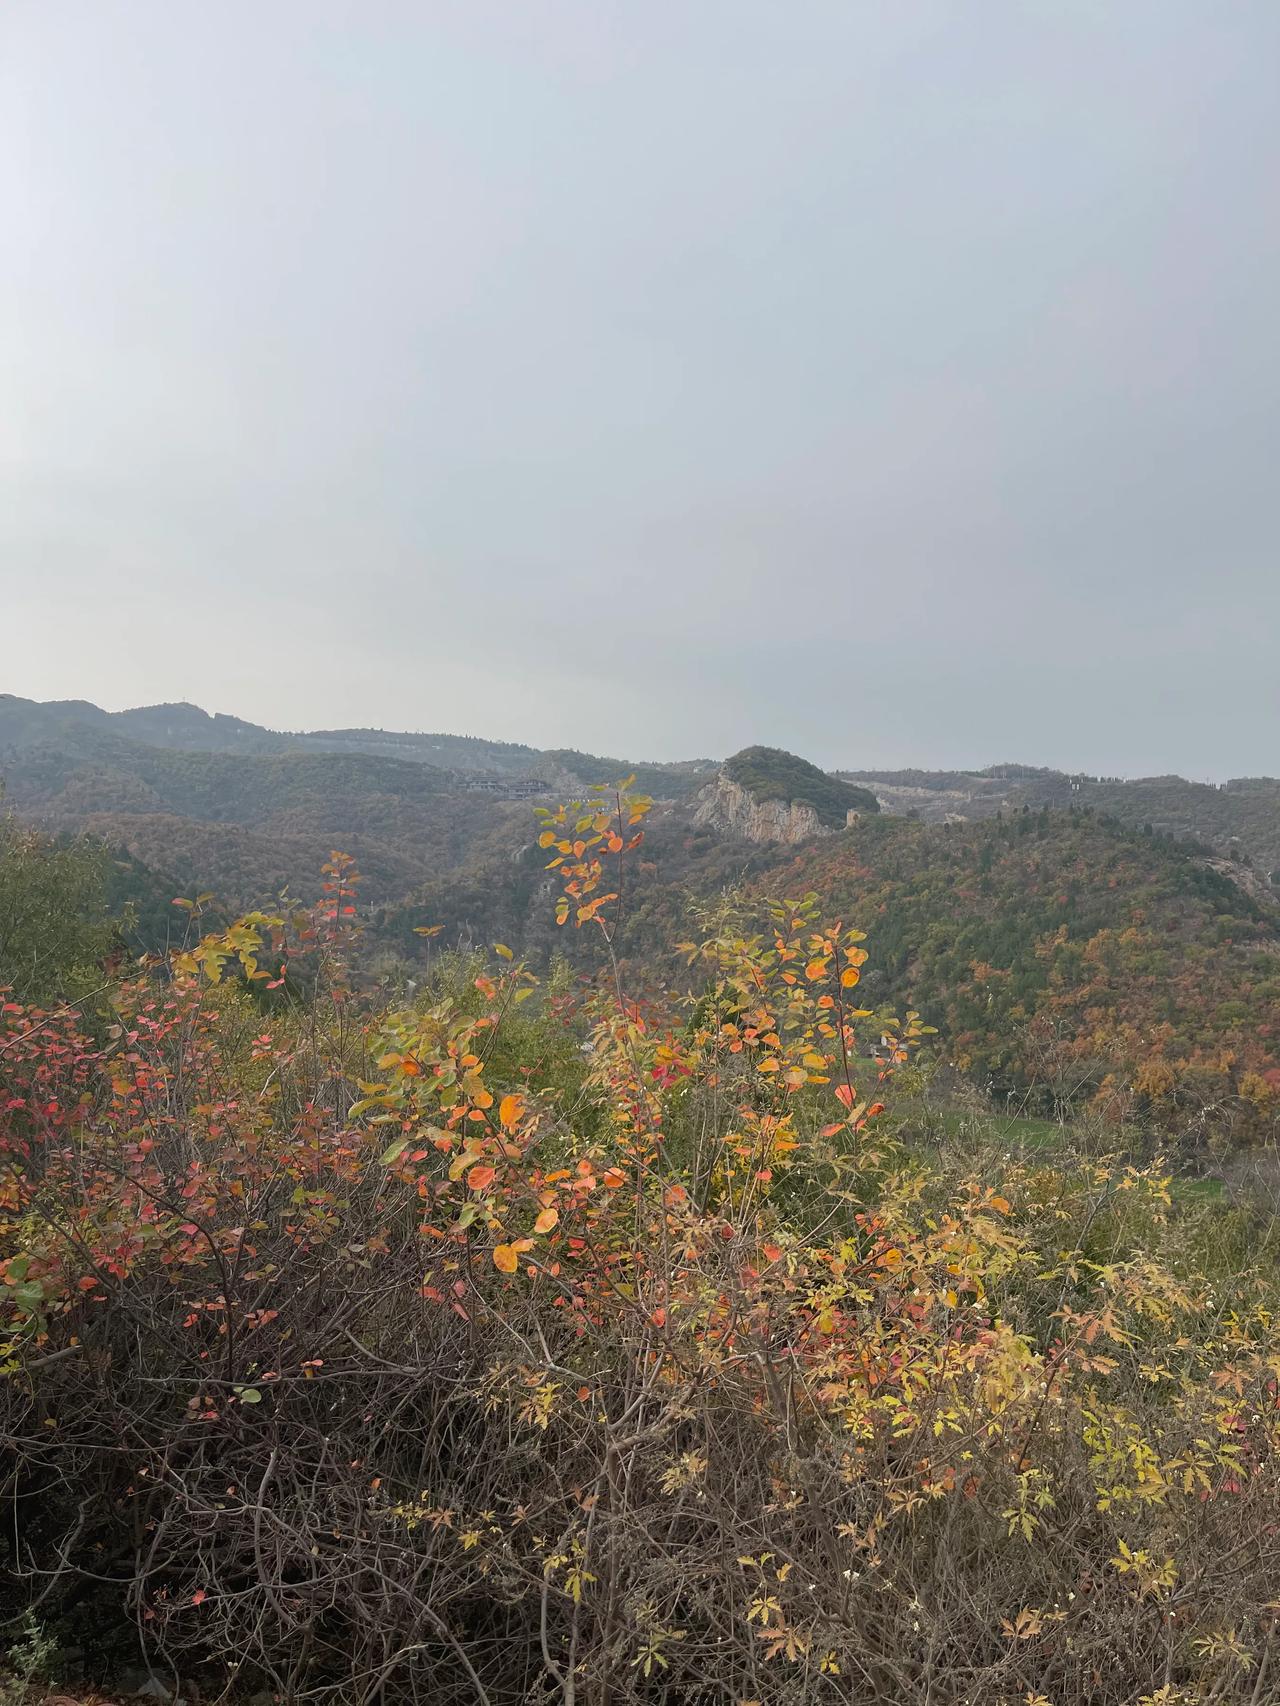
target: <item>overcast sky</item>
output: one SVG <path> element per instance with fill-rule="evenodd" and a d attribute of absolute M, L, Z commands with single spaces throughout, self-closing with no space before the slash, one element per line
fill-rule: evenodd
<path fill-rule="evenodd" d="M 4 0 L 0 24 L 0 690 L 121 705 L 182 698 L 280 727 L 362 724 L 469 732 L 639 757 L 718 755 L 760 740 L 832 765 L 985 763 L 1006 758 L 1119 773 L 1280 773 L 1280 7 L 1275 0 L 766 0 L 404 0 Z"/>

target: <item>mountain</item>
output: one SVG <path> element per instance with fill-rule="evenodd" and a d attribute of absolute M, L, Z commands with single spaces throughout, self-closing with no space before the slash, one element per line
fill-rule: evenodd
<path fill-rule="evenodd" d="M 239 757 L 315 753 L 392 759 L 456 773 L 588 784 L 636 773 L 638 783 L 657 795 L 674 796 L 687 792 L 715 765 L 708 759 L 665 764 L 642 764 L 565 749 L 542 750 L 523 744 L 441 733 L 409 733 L 366 728 L 323 730 L 294 733 L 274 731 L 232 716 L 210 713 L 185 702 L 107 712 L 86 701 L 34 701 L 0 693 L 0 760 L 13 757 L 34 746 L 49 745 L 94 753 L 96 736 L 114 736 L 126 742 L 179 751 L 215 753 Z"/>
<path fill-rule="evenodd" d="M 937 824 L 884 814 L 866 814 L 842 831 L 812 837 L 799 845 L 749 839 L 700 818 L 697 803 L 673 803 L 652 813 L 641 862 L 629 874 L 616 950 L 637 971 L 672 977 L 680 961 L 675 945 L 697 932 L 696 917 L 729 889 L 745 904 L 815 891 L 829 910 L 868 932 L 867 1005 L 916 1006 L 938 1030 L 947 1062 L 998 1098 L 1049 1118 L 1088 1112 L 1102 1128 L 1138 1125 L 1165 1130 L 1198 1156 L 1204 1145 L 1280 1136 L 1280 910 L 1235 879 L 1243 873 L 1197 847 L 1084 809 L 1020 811 L 969 823 Z M 409 957 L 423 950 L 416 928 L 442 924 L 444 942 L 479 946 L 499 939 L 540 960 L 560 952 L 586 972 L 604 963 L 595 933 L 558 930 L 552 922 L 545 854 L 529 842 L 515 857 L 434 877 L 401 906 L 381 910 L 373 928 L 380 943 Z"/>
<path fill-rule="evenodd" d="M 321 865 L 336 846 L 354 855 L 363 871 L 365 895 L 374 902 L 397 900 L 433 875 L 488 856 L 490 845 L 504 849 L 530 822 L 525 796 L 636 776 L 637 785 L 668 799 L 684 795 L 711 766 L 705 762 L 657 765 L 457 736 L 342 730 L 288 735 L 182 703 L 110 713 L 84 701 L 37 702 L 0 694 L 0 775 L 8 805 L 24 817 L 54 830 L 88 831 L 165 877 L 174 892 L 211 889 L 230 907 L 247 907 L 287 886 L 302 899 L 315 893 Z"/>
<path fill-rule="evenodd" d="M 1262 778 L 1216 788 L 1168 777 L 1125 783 L 1009 764 L 978 771 L 825 772 L 780 748 L 749 747 L 721 764 L 652 765 L 454 737 L 353 730 L 287 735 L 180 704 L 110 714 L 79 701 L 44 704 L 0 697 L 0 762 L 9 804 L 20 816 L 58 831 L 87 831 L 117 850 L 117 887 L 137 899 L 152 935 L 166 928 L 157 895 L 213 890 L 226 908 L 246 908 L 287 889 L 302 900 L 317 893 L 321 864 L 338 848 L 358 861 L 370 949 L 408 962 L 441 946 L 505 942 L 539 962 L 560 953 L 586 973 L 600 962 L 594 934 L 556 929 L 547 891 L 553 886 L 526 795 L 579 796 L 587 784 L 635 773 L 639 788 L 658 796 L 638 863 L 628 876 L 617 951 L 641 971 L 668 972 L 697 912 L 734 890 L 747 902 L 812 890 L 871 935 L 870 1002 L 918 1006 L 939 1030 L 948 1061 L 982 1085 L 1044 1113 L 1087 1108 L 1101 1121 L 1156 1125 L 1194 1146 L 1275 1132 L 1280 1106 L 1280 895 L 1269 877 L 1280 854 L 1280 784 Z M 417 930 L 439 924 L 443 933 L 425 945 Z"/>
<path fill-rule="evenodd" d="M 1174 775 L 1127 780 L 1075 774 L 1017 764 L 1003 764 L 976 771 L 840 771 L 842 777 L 872 788 L 885 811 L 914 815 L 931 822 L 969 821 L 1020 808 L 1085 806 L 1112 815 L 1123 823 L 1200 841 L 1229 857 L 1254 863 L 1263 879 L 1280 888 L 1280 778 L 1238 778 L 1218 784 L 1193 782 Z"/>
<path fill-rule="evenodd" d="M 880 806 L 873 792 L 829 775 L 807 761 L 780 749 L 755 745 L 736 753 L 694 797 L 695 819 L 754 841 L 794 843 L 842 828 L 864 811 L 877 812 Z"/>
<path fill-rule="evenodd" d="M 566 791 L 635 774 L 637 786 L 661 800 L 684 799 L 724 775 L 761 801 L 816 803 L 823 827 L 840 828 L 848 809 L 914 816 L 926 822 L 972 821 L 1023 808 L 1087 806 L 1133 826 L 1197 840 L 1238 864 L 1252 863 L 1262 881 L 1280 887 L 1280 780 L 1271 777 L 1239 778 L 1220 784 L 1198 783 L 1173 775 L 1123 781 L 1008 762 L 974 770 L 840 770 L 831 774 L 777 749 L 752 746 L 723 764 L 711 759 L 653 763 L 451 734 L 399 732 L 367 728 L 282 732 L 182 702 L 110 712 L 80 700 L 40 702 L 0 693 L 0 772 L 15 803 L 40 750 L 46 758 L 79 756 L 83 767 L 112 769 L 119 777 L 141 769 L 138 747 L 248 759 L 321 754 L 422 766 L 450 777 L 444 792 L 469 778 L 500 793 L 503 781 L 545 781 L 553 791 Z M 840 781 L 861 792 L 837 799 Z"/>

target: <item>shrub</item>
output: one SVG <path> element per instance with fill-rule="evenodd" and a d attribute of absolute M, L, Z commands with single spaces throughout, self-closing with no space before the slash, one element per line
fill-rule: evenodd
<path fill-rule="evenodd" d="M 97 1607 L 99 1670 L 140 1639 L 151 1662 L 218 1688 L 361 1701 L 388 1694 L 434 1701 L 1052 1701 L 1054 1705 L 1266 1695 L 1280 1539 L 1276 1446 L 1280 1356 L 1270 1275 L 1198 1272 L 1199 1226 L 1175 1208 L 1161 1171 L 1107 1160 L 916 1159 L 891 1136 L 891 1077 L 924 1038 L 919 1020 L 858 1008 L 862 936 L 806 897 L 721 916 L 685 953 L 698 1001 L 635 999 L 611 954 L 645 803 L 622 795 L 545 814 L 542 840 L 563 882 L 562 919 L 600 934 L 608 968 L 594 988 L 544 987 L 500 945 L 462 991 L 455 973 L 412 1006 L 383 1012 L 348 969 L 356 878 L 335 859 L 320 907 L 293 917 L 252 914 L 114 992 L 115 1025 L 95 1040 L 68 1013 L 7 1004 L 0 1036 L 7 1546 L 9 1577 L 50 1619 Z"/>

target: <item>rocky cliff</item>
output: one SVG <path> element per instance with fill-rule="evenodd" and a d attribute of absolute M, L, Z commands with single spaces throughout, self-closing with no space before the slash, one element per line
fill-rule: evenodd
<path fill-rule="evenodd" d="M 694 821 L 751 841 L 794 844 L 815 836 L 834 832 L 822 824 L 814 808 L 804 802 L 756 798 L 741 785 L 722 774 L 698 792 L 694 800 Z"/>

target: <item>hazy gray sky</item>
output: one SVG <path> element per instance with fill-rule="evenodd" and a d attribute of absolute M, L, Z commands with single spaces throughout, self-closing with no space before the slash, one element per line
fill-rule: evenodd
<path fill-rule="evenodd" d="M 762 740 L 831 764 L 987 762 L 1008 757 L 1113 772 L 1280 773 L 1280 7 L 1275 0 L 628 0 L 404 0 L 8 0 L 0 12 L 0 689 L 120 705 L 182 697 L 284 728 L 355 723 L 471 732 L 641 756 L 716 754 Z"/>

